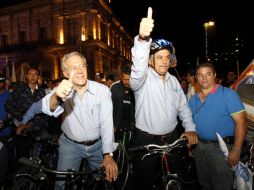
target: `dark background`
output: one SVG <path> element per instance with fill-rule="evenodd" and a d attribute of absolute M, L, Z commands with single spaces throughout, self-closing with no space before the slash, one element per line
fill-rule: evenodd
<path fill-rule="evenodd" d="M 250 0 L 244 1 L 212 0 L 195 1 L 185 0 L 115 0 L 111 0 L 111 6 L 115 15 L 120 19 L 126 30 L 130 32 L 133 37 L 138 34 L 138 30 L 141 19 L 147 15 L 147 10 L 150 5 L 153 9 L 153 18 L 155 22 L 154 30 L 152 33 L 152 38 L 164 38 L 170 41 L 172 41 L 176 49 L 176 53 L 178 61 L 177 69 L 181 72 L 185 70 L 188 67 L 194 67 L 197 62 L 197 58 L 204 47 L 201 46 L 204 40 L 202 37 L 205 33 L 203 25 L 206 22 L 210 20 L 214 20 L 216 24 L 215 28 L 216 34 L 216 38 L 221 49 L 226 48 L 232 44 L 232 34 L 240 33 L 243 39 L 244 47 L 242 50 L 243 54 L 240 64 L 241 72 L 247 66 L 254 57 L 254 18 L 253 7 Z M 0 7 L 28 1 L 29 0 L 0 0 Z"/>
<path fill-rule="evenodd" d="M 115 13 L 126 27 L 133 35 L 137 35 L 140 21 L 142 17 L 146 17 L 147 13 L 147 9 L 150 5 L 153 9 L 153 18 L 155 22 L 154 30 L 152 33 L 152 38 L 165 38 L 172 42 L 176 48 L 178 63 L 177 69 L 181 72 L 187 69 L 187 67 L 195 67 L 197 62 L 197 58 L 204 47 L 201 46 L 204 40 L 203 38 L 205 33 L 203 24 L 211 20 L 215 21 L 215 27 L 217 43 L 220 49 L 225 49 L 232 45 L 232 38 L 233 34 L 240 33 L 243 40 L 244 46 L 242 49 L 242 59 L 240 63 L 240 72 L 247 66 L 254 57 L 254 21 L 253 6 L 251 6 L 251 1 L 239 1 L 235 2 L 222 0 L 218 1 L 205 0 L 201 1 L 187 1 L 179 0 L 175 1 L 167 0 L 130 0 L 126 1 L 120 0 L 112 0 L 112 7 Z M 228 65 L 226 69 L 235 69 L 235 62 Z M 223 64 L 220 68 L 223 73 L 225 68 Z"/>

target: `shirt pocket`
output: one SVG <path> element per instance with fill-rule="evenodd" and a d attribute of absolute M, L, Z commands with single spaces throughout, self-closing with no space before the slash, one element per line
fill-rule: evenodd
<path fill-rule="evenodd" d="M 97 127 L 100 123 L 100 108 L 99 104 L 95 104 L 91 106 L 91 112 L 93 122 L 96 124 Z"/>

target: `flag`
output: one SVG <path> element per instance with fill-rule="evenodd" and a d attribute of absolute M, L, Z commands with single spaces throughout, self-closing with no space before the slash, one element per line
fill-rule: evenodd
<path fill-rule="evenodd" d="M 247 67 L 241 74 L 237 80 L 233 83 L 232 88 L 236 90 L 237 88 L 243 84 L 254 84 L 254 58 L 249 65 Z"/>
<path fill-rule="evenodd" d="M 20 81 L 25 81 L 24 67 L 23 63 L 21 66 L 21 67 Z"/>
<path fill-rule="evenodd" d="M 11 82 L 16 82 L 16 75 L 15 68 L 14 61 L 12 61 L 12 71 L 11 78 Z"/>
<path fill-rule="evenodd" d="M 252 181 L 253 175 L 251 171 L 248 167 L 248 166 L 244 164 L 240 161 L 239 161 L 237 165 L 232 168 L 235 174 L 235 183 L 237 190 L 252 190 Z M 221 150 L 225 156 L 226 159 L 228 156 L 228 149 L 226 144 L 222 138 L 217 132 L 216 134 L 219 144 Z"/>

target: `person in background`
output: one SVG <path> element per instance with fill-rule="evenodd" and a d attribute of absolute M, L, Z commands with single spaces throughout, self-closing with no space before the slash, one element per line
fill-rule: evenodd
<path fill-rule="evenodd" d="M 187 80 L 185 78 L 181 78 L 179 81 L 183 91 L 186 96 L 187 96 L 188 88 Z"/>
<path fill-rule="evenodd" d="M 0 73 L 0 140 L 3 140 L 1 141 L 5 142 L 5 140 L 1 139 L 1 137 L 8 137 L 10 135 L 11 129 L 12 128 L 4 126 L 4 124 L 8 117 L 8 114 L 5 107 L 5 104 L 10 94 L 6 88 L 5 83 L 6 79 L 4 75 Z"/>
<path fill-rule="evenodd" d="M 5 107 L 5 104 L 10 94 L 5 85 L 6 79 L 5 75 L 4 75 L 0 73 L 0 147 L 2 148 L 0 152 L 1 158 L 0 180 L 2 176 L 3 177 L 6 172 L 6 169 L 9 168 L 9 170 L 12 170 L 14 165 L 15 159 L 15 142 L 11 133 L 12 129 L 9 122 L 8 121 L 8 114 Z M 8 164 L 9 162 L 9 166 L 8 168 Z"/>
<path fill-rule="evenodd" d="M 192 120 L 192 115 L 184 93 L 177 79 L 168 72 L 169 67 L 176 62 L 175 51 L 172 43 L 164 39 L 157 39 L 152 41 L 149 34 L 153 31 L 154 21 L 152 18 L 152 10 L 149 6 L 148 11 L 148 15 L 146 18 L 142 18 L 139 29 L 139 35 L 134 38 L 134 45 L 132 48 L 132 60 L 133 64 L 131 68 L 130 86 L 134 93 L 135 99 L 135 118 L 134 143 L 135 146 L 150 144 L 157 144 L 162 145 L 166 143 L 171 143 L 178 138 L 176 134 L 177 118 L 178 113 L 183 123 L 185 131 L 182 135 L 187 137 L 190 144 L 196 144 L 198 139 L 198 138 L 195 132 L 195 126 Z M 134 171 L 134 179 L 135 189 L 141 189 L 148 190 L 152 189 L 154 176 L 157 174 L 158 168 L 161 170 L 161 159 L 157 157 L 153 156 L 142 159 L 145 153 L 141 152 L 134 155 L 133 167 Z M 181 164 L 182 163 L 176 162 L 170 166 L 172 172 L 176 171 Z"/>
<path fill-rule="evenodd" d="M 191 68 L 192 69 L 188 69 L 186 76 L 186 79 L 188 83 L 187 98 L 188 102 L 192 95 L 193 95 L 199 91 L 200 89 L 199 85 L 196 80 L 195 75 L 195 71 L 196 73 L 195 69 Z"/>
<path fill-rule="evenodd" d="M 56 89 L 42 99 L 42 111 L 48 115 L 58 117 L 61 113 L 63 118 L 61 127 L 62 131 L 59 141 L 59 157 L 57 169 L 63 171 L 70 169 L 79 170 L 82 158 L 85 158 L 88 162 L 91 169 L 94 170 L 102 165 L 105 169 L 106 178 L 110 183 L 118 177 L 118 168 L 116 163 L 113 159 L 113 152 L 116 148 L 116 144 L 114 143 L 113 116 L 111 94 L 110 89 L 105 85 L 87 79 L 87 65 L 85 57 L 81 54 L 77 52 L 70 52 L 72 53 L 65 54 L 62 60 L 61 65 L 64 75 L 67 79 L 62 80 Z M 56 182 L 56 187 L 61 187 L 65 186 L 63 181 Z"/>
<path fill-rule="evenodd" d="M 26 82 L 20 82 L 14 90 L 10 95 L 6 102 L 5 106 L 8 113 L 18 126 L 15 133 L 19 135 L 15 137 L 16 143 L 16 147 L 17 159 L 21 157 L 29 157 L 29 151 L 33 143 L 33 138 L 41 135 L 42 131 L 47 130 L 48 124 L 48 116 L 42 113 L 37 115 L 26 125 L 20 125 L 20 121 L 22 120 L 23 116 L 29 108 L 34 102 L 38 101 L 45 96 L 45 89 L 38 87 L 38 83 L 40 72 L 36 67 L 30 67 L 26 73 Z M 29 127 L 31 128 L 31 136 L 24 136 L 20 135 L 24 129 Z"/>
<path fill-rule="evenodd" d="M 106 78 L 105 85 L 109 87 L 109 89 L 114 82 L 114 75 L 110 74 L 112 75 L 107 75 Z"/>
<path fill-rule="evenodd" d="M 208 190 L 231 190 L 233 187 L 233 172 L 232 167 L 236 165 L 239 162 L 241 150 L 246 135 L 245 114 L 244 107 L 237 92 L 231 89 L 222 86 L 215 83 L 216 73 L 212 64 L 208 63 L 197 65 L 196 74 L 197 80 L 201 88 L 200 92 L 193 95 L 190 100 L 189 104 L 193 114 L 193 120 L 196 125 L 196 130 L 199 137 L 199 141 L 193 152 L 199 182 L 203 189 Z M 224 140 L 228 147 L 229 151 L 228 157 L 226 158 L 220 148 L 216 134 L 217 132 Z"/>
<path fill-rule="evenodd" d="M 222 82 L 222 85 L 226 87 L 231 87 L 232 84 L 236 81 L 237 77 L 236 72 L 233 70 L 229 70 L 227 73 L 226 80 L 225 78 Z"/>
<path fill-rule="evenodd" d="M 53 89 L 53 82 L 50 78 L 48 81 L 47 79 L 45 91 L 46 95 L 50 93 Z"/>
<path fill-rule="evenodd" d="M 123 65 L 121 68 L 121 80 L 118 81 L 112 84 L 111 88 L 113 107 L 113 114 L 114 128 L 116 136 L 116 140 L 120 140 L 122 135 L 121 133 L 125 130 L 131 130 L 132 126 L 134 126 L 135 122 L 135 103 L 133 91 L 130 88 L 129 82 L 130 78 L 131 68 L 129 65 Z"/>

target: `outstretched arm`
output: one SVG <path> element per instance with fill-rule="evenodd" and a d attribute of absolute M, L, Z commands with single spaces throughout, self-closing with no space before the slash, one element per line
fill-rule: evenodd
<path fill-rule="evenodd" d="M 146 79 L 146 75 L 148 70 L 149 55 L 151 42 L 150 35 L 153 29 L 154 25 L 154 21 L 152 18 L 152 9 L 153 8 L 149 7 L 147 17 L 142 18 L 139 29 L 139 35 L 135 37 L 134 42 L 134 46 L 132 49 L 132 63 L 133 61 L 131 76 L 130 81 L 130 85 L 133 91 L 135 91 L 139 90 L 144 83 Z"/>

